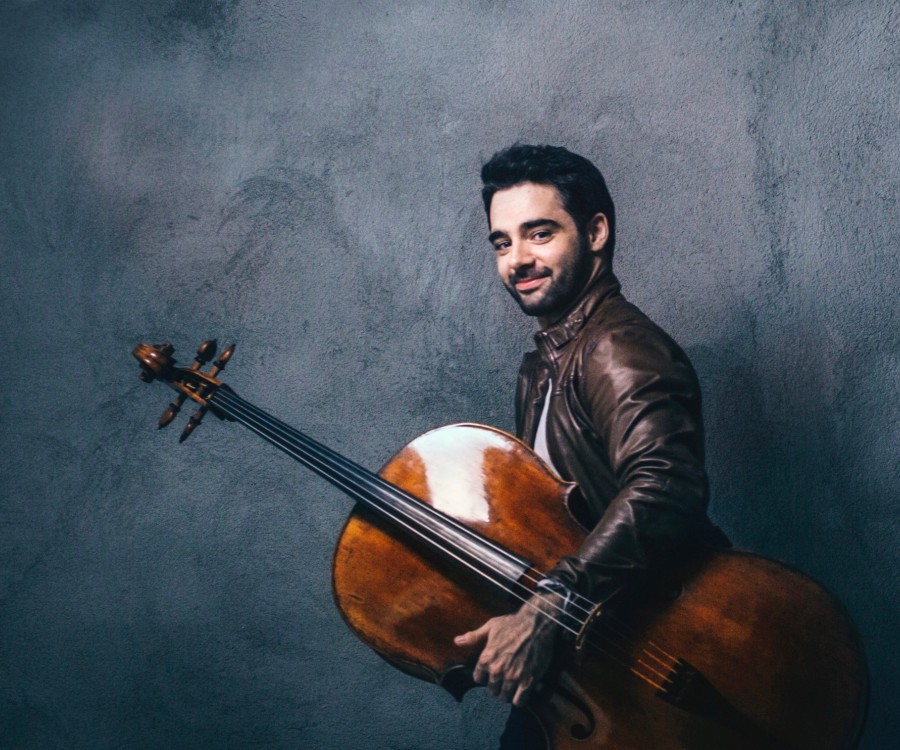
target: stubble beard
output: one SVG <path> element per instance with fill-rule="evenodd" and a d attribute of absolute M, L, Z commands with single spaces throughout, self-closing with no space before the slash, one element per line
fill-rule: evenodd
<path fill-rule="evenodd" d="M 592 269 L 592 256 L 585 238 L 580 238 L 578 252 L 554 274 L 550 276 L 550 282 L 540 296 L 521 295 L 514 287 L 517 278 L 528 278 L 528 273 L 513 278 L 504 286 L 525 314 L 534 317 L 551 318 L 560 316 L 581 293 L 590 276 Z"/>

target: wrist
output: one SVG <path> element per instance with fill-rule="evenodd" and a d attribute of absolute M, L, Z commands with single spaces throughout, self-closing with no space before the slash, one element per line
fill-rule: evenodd
<path fill-rule="evenodd" d="M 575 603 L 576 595 L 567 585 L 556 579 L 545 577 L 538 582 L 535 588 L 536 607 L 548 617 L 545 618 L 554 625 L 565 636 L 570 634 L 571 628 L 572 609 Z"/>
<path fill-rule="evenodd" d="M 556 578 L 548 577 L 543 577 L 537 583 L 535 589 L 537 595 L 546 600 L 554 602 L 558 608 L 562 609 L 568 614 L 571 609 L 576 597 L 575 592 L 564 583 Z"/>

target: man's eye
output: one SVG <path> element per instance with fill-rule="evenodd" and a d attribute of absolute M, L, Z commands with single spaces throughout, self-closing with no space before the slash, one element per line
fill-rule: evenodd
<path fill-rule="evenodd" d="M 511 243 L 508 241 L 503 241 L 499 242 L 495 242 L 493 246 L 496 251 L 500 251 L 508 249 Z"/>
<path fill-rule="evenodd" d="M 548 239 L 551 235 L 549 231 L 545 230 L 541 230 L 536 232 L 532 235 L 532 239 L 537 240 L 541 240 Z"/>

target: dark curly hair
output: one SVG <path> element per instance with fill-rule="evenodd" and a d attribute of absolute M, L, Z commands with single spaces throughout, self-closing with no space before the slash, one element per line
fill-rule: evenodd
<path fill-rule="evenodd" d="M 602 174 L 595 165 L 585 158 L 562 147 L 546 145 L 530 145 L 517 143 L 494 154 L 482 167 L 481 178 L 483 183 L 482 194 L 485 210 L 489 217 L 491 201 L 496 192 L 525 182 L 552 185 L 559 191 L 565 208 L 573 218 L 580 231 L 584 231 L 588 221 L 599 212 L 606 216 L 609 226 L 609 238 L 604 249 L 611 261 L 615 242 L 615 211 L 613 202 Z"/>

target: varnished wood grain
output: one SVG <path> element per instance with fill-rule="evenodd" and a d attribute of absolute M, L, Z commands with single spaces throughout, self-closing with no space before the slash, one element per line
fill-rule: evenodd
<path fill-rule="evenodd" d="M 610 621 L 601 616 L 590 638 L 604 642 L 600 648 L 587 648 L 579 663 L 569 662 L 552 691 L 532 703 L 555 750 L 594 748 L 612 750 L 769 750 L 773 744 L 668 704 L 629 668 L 650 661 L 653 679 L 665 681 L 668 657 L 655 662 L 644 651 L 687 659 L 758 732 L 793 750 L 847 750 L 856 744 L 865 712 L 868 678 L 854 629 L 840 605 L 812 580 L 782 565 L 748 553 L 725 551 L 677 571 L 659 585 L 659 593 L 624 615 L 609 636 Z M 477 626 L 490 616 L 514 610 L 519 605 L 379 518 L 357 509 L 348 520 L 335 550 L 333 580 L 335 599 L 349 626 L 378 653 L 409 673 L 437 682 L 455 666 L 470 664 L 475 654 L 453 646 L 452 636 Z M 473 462 L 472 451 L 464 451 L 468 464 L 458 468 L 478 477 L 489 507 L 488 520 L 462 522 L 544 569 L 577 548 L 584 535 L 564 505 L 572 486 L 562 482 L 528 448 L 510 436 L 491 430 L 492 436 L 502 435 L 502 446 L 492 439 Z M 383 467 L 382 477 L 429 503 L 429 469 L 413 442 Z M 479 426 L 459 425 L 441 429 L 468 433 L 479 442 Z M 660 593 L 675 591 L 677 599 Z"/>

